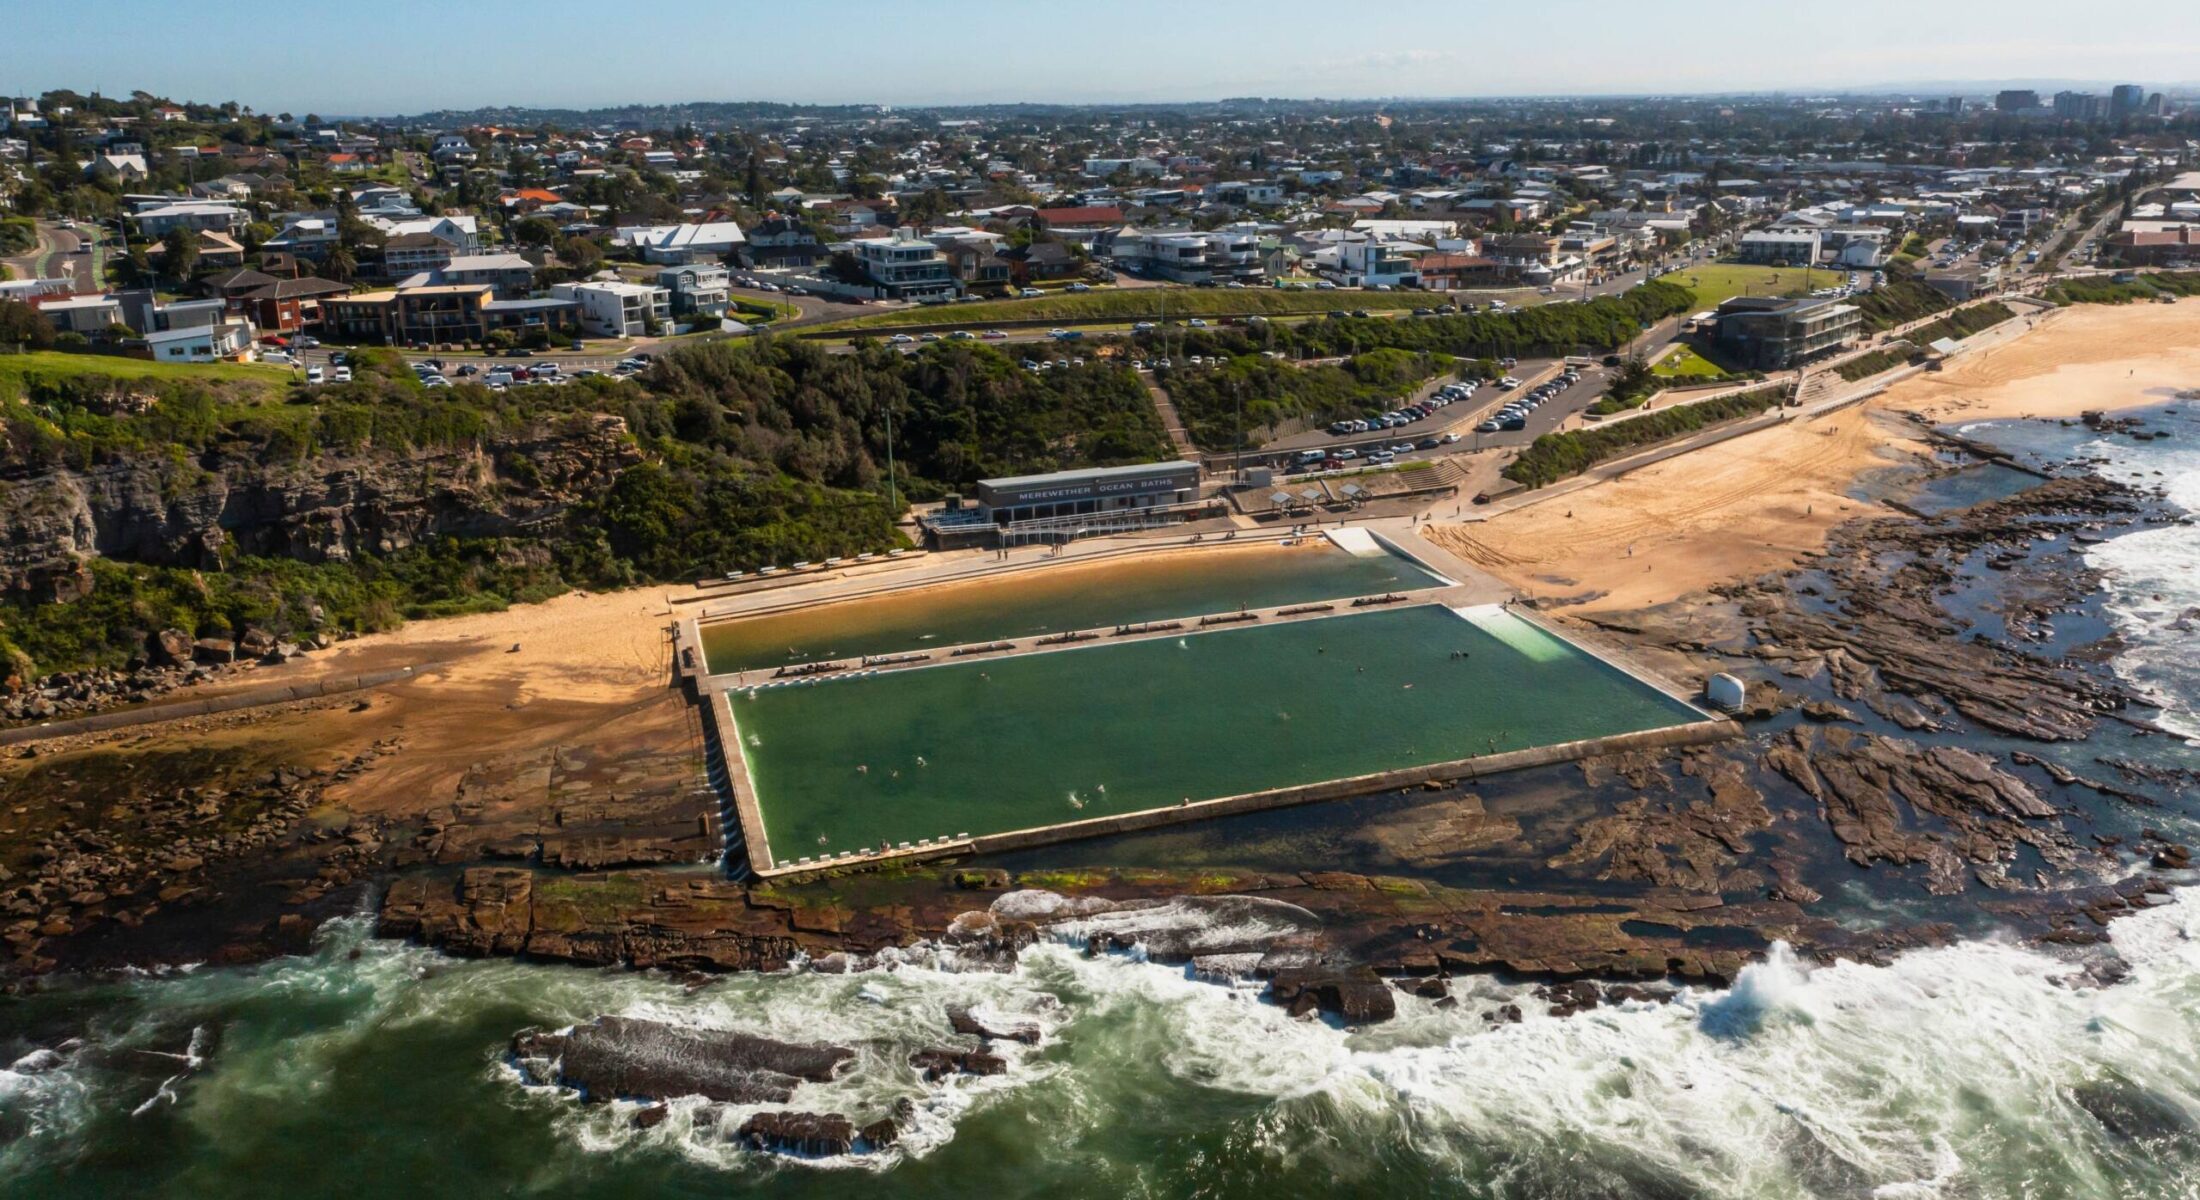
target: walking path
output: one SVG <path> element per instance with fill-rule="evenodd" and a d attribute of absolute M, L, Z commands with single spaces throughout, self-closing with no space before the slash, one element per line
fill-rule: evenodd
<path fill-rule="evenodd" d="M 1202 454 L 1191 439 L 1171 398 L 1150 376 L 1145 376 L 1143 380 L 1151 397 L 1157 414 L 1171 442 L 1183 460 L 1194 462 L 1202 462 Z"/>

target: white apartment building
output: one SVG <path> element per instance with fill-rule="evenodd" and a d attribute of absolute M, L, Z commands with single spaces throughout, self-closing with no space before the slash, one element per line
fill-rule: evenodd
<path fill-rule="evenodd" d="M 671 294 L 666 288 L 608 280 L 555 284 L 550 291 L 553 298 L 573 301 L 578 304 L 582 326 L 591 335 L 603 337 L 644 337 L 653 322 L 661 326 L 671 320 Z"/>
<path fill-rule="evenodd" d="M 1251 282 L 1263 275 L 1259 230 L 1253 225 L 1237 225 L 1206 232 L 1179 229 L 1145 230 L 1129 228 L 1116 235 L 1108 250 L 1116 264 L 1182 283 L 1223 282 Z"/>
<path fill-rule="evenodd" d="M 853 245 L 856 255 L 872 281 L 892 299 L 917 299 L 954 296 L 959 289 L 942 250 L 910 227 L 899 227 L 890 238 L 857 240 Z"/>
<path fill-rule="evenodd" d="M 1820 251 L 1820 235 L 1818 231 L 1806 229 L 1752 231 L 1743 235 L 1737 247 L 1738 257 L 1745 263 L 1815 263 Z"/>
<path fill-rule="evenodd" d="M 137 225 L 141 235 L 150 239 L 160 239 L 173 229 L 209 230 L 234 233 L 242 231 L 249 219 L 244 210 L 234 205 L 215 203 L 186 202 L 162 204 L 141 208 L 129 217 Z"/>

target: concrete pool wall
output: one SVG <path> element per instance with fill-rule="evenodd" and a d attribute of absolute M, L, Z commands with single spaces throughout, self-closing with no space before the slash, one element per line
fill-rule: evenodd
<path fill-rule="evenodd" d="M 743 838 L 736 850 L 758 876 L 769 877 L 867 865 L 893 860 L 989 852 L 1111 834 L 1190 821 L 1475 778 L 1610 753 L 1699 744 L 1738 735 L 1737 726 L 1687 705 L 1676 723 L 1355 774 L 1071 820 L 1038 822 L 1023 828 L 964 830 L 943 827 L 935 836 L 894 841 L 870 837 L 869 853 L 855 853 L 837 845 L 830 853 L 798 854 L 809 846 L 800 842 L 774 849 L 742 728 L 732 713 L 732 703 L 743 689 L 708 687 L 702 699 L 719 746 L 736 748 L 723 756 L 724 783 L 731 797 L 726 825 L 738 824 Z M 1687 699 L 1668 683 L 1577 646 L 1522 614 L 1505 613 L 1565 642 L 1571 651 L 1601 670 L 1621 675 L 1684 707 Z M 1343 620 L 1370 611 L 1341 608 L 1332 613 L 1283 618 L 1283 622 Z M 1139 636 L 1139 640 L 1208 636 L 1187 631 L 1163 631 Z M 1058 646 L 1006 657 L 1029 658 L 1090 647 Z M 831 683 L 783 684 L 779 687 L 833 689 Z M 902 668 L 931 674 L 937 667 Z M 862 689 L 866 677 L 846 681 Z M 1235 622 L 1220 629 L 1245 629 Z"/>
<path fill-rule="evenodd" d="M 1020 640 L 1072 631 L 1308 603 L 1332 602 L 1385 591 L 1418 592 L 1462 586 L 1388 540 L 1356 527 L 1327 536 L 1225 540 L 1017 564 L 1002 562 L 992 571 L 913 577 L 896 586 L 865 586 L 849 592 L 788 600 L 764 599 L 744 611 L 710 610 L 698 617 L 697 642 L 706 672 L 723 675 L 785 669 L 823 661 L 856 661 L 946 649 L 996 639 Z"/>

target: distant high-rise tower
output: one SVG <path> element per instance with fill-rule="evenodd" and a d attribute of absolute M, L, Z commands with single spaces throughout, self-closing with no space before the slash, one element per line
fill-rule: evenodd
<path fill-rule="evenodd" d="M 2070 120 L 2089 121 L 2105 119 L 2108 114 L 2108 101 L 2099 94 L 2065 91 L 2056 94 L 2053 105 L 2055 114 L 2058 118 Z"/>
<path fill-rule="evenodd" d="M 2113 120 L 2137 114 L 2146 102 L 2146 90 L 2139 85 L 2127 84 L 2114 87 L 2110 100 L 2110 115 Z"/>
<path fill-rule="evenodd" d="M 1995 106 L 1998 111 L 2006 113 L 2031 111 L 2041 108 L 2041 98 L 2036 90 L 2002 90 L 1996 97 Z"/>

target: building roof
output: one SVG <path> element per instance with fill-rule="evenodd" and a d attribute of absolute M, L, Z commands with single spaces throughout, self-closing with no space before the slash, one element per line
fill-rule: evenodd
<path fill-rule="evenodd" d="M 1118 224 L 1124 222 L 1124 214 L 1120 208 L 1112 205 L 1090 205 L 1083 206 L 1037 209 L 1034 216 L 1049 225 Z"/>
<path fill-rule="evenodd" d="M 469 271 L 535 270 L 534 264 L 518 254 L 504 253 L 499 254 L 465 255 L 453 256 L 443 269 L 446 274 Z"/>
<path fill-rule="evenodd" d="M 247 291 L 277 282 L 277 277 L 250 269 L 240 268 L 236 270 L 209 277 L 204 285 L 220 292 Z"/>
<path fill-rule="evenodd" d="M 247 298 L 257 300 L 304 299 L 345 295 L 351 290 L 344 283 L 314 277 L 279 279 L 268 278 L 265 284 L 243 294 Z"/>
<path fill-rule="evenodd" d="M 980 480 L 980 486 L 998 489 L 1064 485 L 1082 482 L 1097 482 L 1116 479 L 1154 478 L 1187 470 L 1198 471 L 1196 464 L 1182 460 L 1112 467 L 1079 469 L 1025 476 Z"/>

